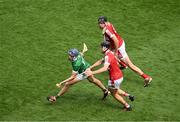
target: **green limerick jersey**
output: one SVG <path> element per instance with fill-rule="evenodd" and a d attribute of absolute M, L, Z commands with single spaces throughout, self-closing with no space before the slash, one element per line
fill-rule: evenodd
<path fill-rule="evenodd" d="M 72 60 L 72 65 L 73 71 L 74 71 L 80 74 L 81 73 L 85 71 L 89 66 L 90 68 L 90 64 L 86 62 L 82 56 L 80 55 L 78 55 L 76 59 L 75 58 L 73 62 Z"/>

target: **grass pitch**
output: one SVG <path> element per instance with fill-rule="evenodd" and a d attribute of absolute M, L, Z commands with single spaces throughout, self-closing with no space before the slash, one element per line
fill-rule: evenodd
<path fill-rule="evenodd" d="M 180 120 L 180 97 L 179 92 L 180 80 L 179 76 L 180 68 L 180 45 L 179 41 L 180 37 L 180 0 L 122 0 L 74 0 L 0 0 L 0 120 L 4 121 L 6 120 L 27 121 L 44 120 L 48 121 L 53 120 L 74 120 L 89 121 L 94 120 L 98 121 L 103 120 L 128 120 L 161 121 Z M 102 41 L 101 31 L 97 25 L 97 18 L 101 15 L 106 15 L 126 42 L 126 49 L 132 61 L 144 71 L 153 77 L 153 81 L 150 87 L 146 88 L 143 87 L 143 80 L 129 69 L 124 71 L 124 81 L 121 88 L 128 91 L 136 96 L 136 100 L 132 103 L 128 101 L 133 107 L 133 112 L 121 112 L 121 105 L 110 96 L 105 101 L 101 101 L 102 93 L 97 87 L 89 83 L 85 80 L 71 88 L 68 93 L 58 100 L 56 104 L 51 105 L 46 100 L 46 96 L 55 94 L 59 91 L 55 86 L 56 83 L 70 76 L 71 70 L 71 66 L 67 59 L 67 50 L 74 47 L 81 50 L 84 42 L 86 43 L 89 49 L 85 56 L 86 60 L 90 62 L 91 64 L 102 57 L 98 44 Z M 107 85 L 107 73 L 95 75 Z"/>

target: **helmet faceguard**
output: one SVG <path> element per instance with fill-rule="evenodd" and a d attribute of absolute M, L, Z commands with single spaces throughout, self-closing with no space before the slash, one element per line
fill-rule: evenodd
<path fill-rule="evenodd" d="M 105 47 L 109 49 L 110 47 L 110 42 L 106 41 L 104 41 L 101 43 L 101 47 Z"/>
<path fill-rule="evenodd" d="M 110 42 L 106 41 L 103 41 L 101 44 L 103 54 L 104 53 L 110 48 Z"/>

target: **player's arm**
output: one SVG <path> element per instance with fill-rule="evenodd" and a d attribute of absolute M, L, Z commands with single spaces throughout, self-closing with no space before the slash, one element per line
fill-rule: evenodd
<path fill-rule="evenodd" d="M 105 65 L 101 68 L 97 70 L 93 71 L 92 70 L 92 74 L 98 74 L 108 70 L 109 64 L 103 64 Z"/>
<path fill-rule="evenodd" d="M 72 72 L 72 73 L 70 77 L 61 82 L 56 84 L 57 87 L 59 87 L 63 84 L 72 80 L 75 78 L 76 78 L 77 72 L 73 71 Z"/>
<path fill-rule="evenodd" d="M 109 64 L 104 64 L 104 66 L 103 67 L 99 69 L 94 71 L 88 70 L 85 71 L 85 74 L 88 76 L 90 76 L 94 74 L 98 74 L 108 70 Z"/>
<path fill-rule="evenodd" d="M 103 63 L 104 59 L 101 59 L 96 62 L 91 66 L 90 67 L 89 69 L 91 69 L 100 65 Z"/>
<path fill-rule="evenodd" d="M 104 62 L 104 66 L 101 68 L 97 70 L 93 71 L 89 70 L 85 71 L 85 74 L 88 76 L 95 74 L 98 74 L 108 70 L 109 64 L 110 66 L 111 58 L 110 60 L 108 56 L 104 56 L 106 57 L 102 60 L 100 61 Z"/>
<path fill-rule="evenodd" d="M 115 50 L 116 53 L 118 50 L 118 40 L 114 35 L 112 38 L 114 42 Z"/>
<path fill-rule="evenodd" d="M 118 48 L 118 40 L 115 35 L 115 33 L 114 35 L 111 31 L 110 33 L 110 30 L 106 30 L 106 34 L 113 40 L 115 48 L 115 52 L 117 52 Z"/>
<path fill-rule="evenodd" d="M 77 73 L 77 72 L 72 71 L 72 73 L 70 77 L 63 81 L 62 82 L 64 83 L 72 80 L 76 77 Z"/>

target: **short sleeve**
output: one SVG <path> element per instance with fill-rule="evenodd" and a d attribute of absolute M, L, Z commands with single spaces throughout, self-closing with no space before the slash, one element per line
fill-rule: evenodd
<path fill-rule="evenodd" d="M 105 56 L 104 60 L 104 64 L 110 64 L 111 62 L 111 60 L 109 56 Z"/>

